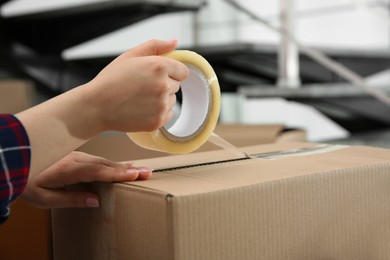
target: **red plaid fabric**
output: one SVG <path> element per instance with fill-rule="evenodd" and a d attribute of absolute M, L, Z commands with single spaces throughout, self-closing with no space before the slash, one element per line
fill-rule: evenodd
<path fill-rule="evenodd" d="M 12 115 L 4 114 L 5 115 L 0 114 L 0 224 L 6 220 L 9 214 L 9 204 L 21 194 L 26 185 L 29 172 L 31 155 L 29 140 L 26 132 L 23 126 L 16 117 Z"/>

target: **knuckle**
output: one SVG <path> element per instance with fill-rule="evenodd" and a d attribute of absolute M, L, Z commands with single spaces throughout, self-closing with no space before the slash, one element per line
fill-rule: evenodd
<path fill-rule="evenodd" d="M 166 65 L 159 59 L 154 58 L 152 63 L 150 67 L 152 72 L 156 74 L 160 74 L 166 70 Z"/>
<path fill-rule="evenodd" d="M 159 128 L 160 126 L 156 121 L 152 121 L 154 122 L 149 123 L 146 128 L 146 131 L 153 131 Z"/>
<path fill-rule="evenodd" d="M 153 131 L 161 127 L 162 126 L 160 116 L 156 116 L 152 118 L 146 127 L 146 131 Z"/>
<path fill-rule="evenodd" d="M 177 99 L 176 95 L 170 95 L 169 98 L 169 104 L 167 104 L 171 107 L 175 106 L 176 102 L 177 104 Z"/>
<path fill-rule="evenodd" d="M 162 116 L 160 115 L 165 111 L 169 109 L 169 99 L 167 98 L 162 98 L 158 104 L 157 106 L 158 110 L 158 116 Z"/>
<path fill-rule="evenodd" d="M 107 166 L 105 167 L 109 167 L 112 166 L 112 162 L 110 160 L 100 157 L 98 157 L 97 160 L 97 164 L 102 167 Z"/>
<path fill-rule="evenodd" d="M 49 202 L 48 202 L 50 198 L 48 197 L 46 193 L 42 192 L 38 192 L 32 189 L 28 189 L 23 192 L 22 196 L 24 200 L 33 206 L 37 208 L 45 209 L 50 208 Z"/>
<path fill-rule="evenodd" d="M 71 195 L 70 193 L 69 199 L 70 205 L 74 206 L 79 207 L 84 205 L 83 201 L 80 200 L 80 196 L 78 196 L 78 193 L 72 193 Z"/>
<path fill-rule="evenodd" d="M 73 151 L 69 153 L 70 158 L 75 159 L 83 155 L 83 153 L 79 151 Z"/>
<path fill-rule="evenodd" d="M 159 99 L 165 95 L 166 95 L 168 87 L 166 81 L 160 78 L 156 78 L 153 82 L 153 90 L 152 95 L 156 96 L 154 97 L 158 99 Z"/>
<path fill-rule="evenodd" d="M 188 78 L 190 71 L 189 73 L 189 68 L 184 64 L 180 62 L 178 62 L 179 65 L 177 67 L 177 79 L 181 81 L 183 81 Z"/>
<path fill-rule="evenodd" d="M 52 198 L 50 195 L 45 192 L 33 192 L 32 198 L 33 199 L 29 201 L 29 203 L 38 208 L 45 209 L 51 208 L 52 206 L 51 204 Z"/>
<path fill-rule="evenodd" d="M 45 194 L 41 196 L 40 196 L 39 200 L 39 204 L 38 207 L 43 209 L 47 209 L 52 207 L 52 205 L 50 203 L 51 199 L 52 200 L 51 196 L 47 195 L 49 194 Z"/>
<path fill-rule="evenodd" d="M 113 169 L 109 177 L 110 177 L 110 181 L 113 182 L 120 181 L 119 177 L 122 176 L 119 174 L 121 174 L 123 170 L 122 170 L 118 168 L 117 169 Z"/>
<path fill-rule="evenodd" d="M 156 39 L 151 39 L 147 41 L 146 44 L 151 47 L 158 46 L 158 40 Z"/>
<path fill-rule="evenodd" d="M 104 175 L 106 171 L 107 168 L 108 167 L 102 164 L 94 164 L 91 168 L 89 172 L 91 172 L 90 173 L 87 180 L 84 181 L 87 182 L 93 182 L 100 181 Z"/>
<path fill-rule="evenodd" d="M 91 170 L 91 176 L 89 177 L 89 181 L 94 182 L 98 181 L 109 182 L 113 182 L 115 179 L 115 173 L 120 172 L 118 171 L 122 170 L 117 167 L 111 167 L 110 165 L 106 165 L 100 164 L 99 165 L 95 165 L 93 170 Z"/>
<path fill-rule="evenodd" d="M 59 164 L 63 167 L 65 167 L 69 166 L 78 161 L 79 158 L 83 156 L 83 153 L 78 151 L 73 151 L 69 153 L 68 156 L 65 157 L 65 159 L 60 161 Z"/>
<path fill-rule="evenodd" d="M 165 122 L 166 124 L 167 116 L 162 114 L 158 117 L 158 118 L 157 122 L 156 122 L 158 126 L 158 128 L 164 126 Z"/>
<path fill-rule="evenodd" d="M 184 79 L 183 80 L 188 78 L 190 73 L 189 70 L 189 68 L 185 65 L 183 63 L 184 71 Z"/>

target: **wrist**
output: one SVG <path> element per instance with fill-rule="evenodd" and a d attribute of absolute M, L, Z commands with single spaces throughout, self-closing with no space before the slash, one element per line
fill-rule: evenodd
<path fill-rule="evenodd" d="M 38 105 L 16 115 L 25 128 L 29 138 L 32 152 L 31 162 L 30 177 L 51 165 L 70 152 L 76 149 L 97 134 L 103 130 L 98 119 L 97 108 L 88 103 L 88 94 L 86 86 L 80 86 Z"/>
<path fill-rule="evenodd" d="M 71 93 L 79 100 L 74 103 L 80 108 L 78 108 L 83 126 L 83 131 L 88 138 L 88 139 L 102 132 L 109 130 L 105 121 L 104 111 L 103 107 L 105 106 L 103 101 L 102 101 L 104 93 L 100 93 L 97 91 L 98 87 L 93 81 L 91 81 L 75 89 L 75 93 Z"/>

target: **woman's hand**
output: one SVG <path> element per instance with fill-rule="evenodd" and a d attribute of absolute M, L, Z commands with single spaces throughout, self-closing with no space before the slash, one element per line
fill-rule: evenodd
<path fill-rule="evenodd" d="M 103 158 L 94 156 L 80 152 L 72 152 L 50 167 L 30 179 L 21 197 L 23 199 L 33 206 L 43 208 L 81 207 L 98 207 L 100 201 L 97 194 L 87 191 L 71 191 L 64 189 L 69 185 L 80 183 L 93 182 L 122 182 L 148 179 L 152 173 L 152 169 L 145 167 L 135 167 L 130 163 L 123 163 L 113 162 Z"/>
<path fill-rule="evenodd" d="M 176 48 L 176 41 L 166 41 L 152 40 L 133 48 L 118 57 L 99 73 L 94 80 L 87 84 L 89 93 L 89 99 L 88 104 L 93 104 L 96 108 L 97 118 L 102 118 L 103 130 L 114 130 L 126 132 L 145 131 L 151 131 L 159 128 L 168 123 L 173 115 L 172 108 L 176 102 L 176 93 L 180 87 L 180 82 L 186 79 L 189 73 L 187 66 L 180 62 L 159 55 L 172 51 Z"/>

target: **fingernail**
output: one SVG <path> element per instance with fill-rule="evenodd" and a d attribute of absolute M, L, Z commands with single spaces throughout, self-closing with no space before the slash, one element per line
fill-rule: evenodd
<path fill-rule="evenodd" d="M 133 162 L 126 162 L 124 163 L 126 167 L 131 168 L 129 167 L 133 167 Z"/>
<path fill-rule="evenodd" d="M 134 168 L 126 170 L 126 173 L 131 174 L 139 174 L 140 172 L 141 171 L 137 168 Z"/>
<path fill-rule="evenodd" d="M 86 204 L 88 207 L 95 208 L 99 207 L 99 202 L 96 198 L 90 197 L 86 199 Z"/>
<path fill-rule="evenodd" d="M 154 169 L 147 167 L 140 167 L 139 170 L 140 173 L 149 172 L 153 172 L 154 170 Z"/>
<path fill-rule="evenodd" d="M 175 39 L 171 39 L 166 42 L 170 43 L 177 43 L 178 42 L 177 38 L 173 38 Z"/>

